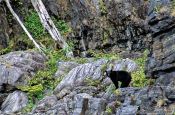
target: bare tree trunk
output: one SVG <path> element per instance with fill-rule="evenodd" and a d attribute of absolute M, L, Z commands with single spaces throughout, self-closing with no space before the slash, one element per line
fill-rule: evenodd
<path fill-rule="evenodd" d="M 43 53 L 40 47 L 33 38 L 26 28 L 22 22 L 19 18 L 17 14 L 15 13 L 10 4 L 9 0 L 5 0 L 6 4 L 8 8 L 12 14 L 16 19 L 25 32 L 28 36 L 31 41 L 32 39 L 32 41 L 37 49 L 41 52 Z"/>
<path fill-rule="evenodd" d="M 58 42 L 58 43 L 62 49 L 63 47 L 64 51 L 65 49 L 66 51 L 67 56 L 73 56 L 72 50 L 71 52 L 69 48 L 69 47 L 65 40 L 63 38 L 60 33 L 57 29 L 50 17 L 42 1 L 43 0 L 31 0 L 32 4 L 37 12 L 40 18 L 41 22 L 43 25 L 45 29 L 47 29 L 52 38 L 57 42 Z"/>

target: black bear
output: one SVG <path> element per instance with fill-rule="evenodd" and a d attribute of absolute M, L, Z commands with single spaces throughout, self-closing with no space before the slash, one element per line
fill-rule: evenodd
<path fill-rule="evenodd" d="M 132 78 L 131 79 L 131 74 L 125 71 L 120 70 L 122 71 L 117 71 L 109 70 L 111 71 L 106 71 L 107 78 L 108 77 L 109 77 L 115 85 L 116 89 L 118 89 L 119 85 L 118 87 L 118 82 L 119 80 L 122 84 L 121 83 L 121 88 L 126 87 L 128 87 L 130 83 Z"/>

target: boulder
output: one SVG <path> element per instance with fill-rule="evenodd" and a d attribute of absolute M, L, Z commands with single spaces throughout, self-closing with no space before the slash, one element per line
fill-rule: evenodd
<path fill-rule="evenodd" d="M 16 91 L 12 93 L 8 95 L 8 96 L 4 102 L 3 103 L 1 107 L 1 111 L 4 113 L 11 114 L 9 113 L 19 112 L 22 108 L 26 106 L 28 102 L 28 99 L 26 94 L 20 91 Z"/>
<path fill-rule="evenodd" d="M 27 82 L 34 74 L 37 70 L 40 70 L 45 68 L 44 62 L 46 61 L 46 57 L 45 57 L 41 54 L 37 52 L 29 51 L 23 51 L 25 52 L 19 51 L 15 51 L 17 52 L 12 52 L 5 55 L 0 56 L 0 77 L 1 81 L 0 82 L 0 86 L 3 86 L 7 87 L 6 85 L 14 86 L 14 87 L 18 85 L 25 85 Z M 4 87 L 0 87 L 2 88 Z"/>

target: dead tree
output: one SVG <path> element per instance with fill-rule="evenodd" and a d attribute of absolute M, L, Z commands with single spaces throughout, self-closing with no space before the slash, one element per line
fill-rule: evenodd
<path fill-rule="evenodd" d="M 61 35 L 59 31 L 57 29 L 48 13 L 42 1 L 43 0 L 31 0 L 33 6 L 37 12 L 40 18 L 40 20 L 45 29 L 48 31 L 51 36 L 60 46 L 60 47 L 66 51 L 66 55 L 70 57 L 74 56 L 73 55 L 72 51 L 70 50 L 68 45 Z"/>
<path fill-rule="evenodd" d="M 37 49 L 41 52 L 43 53 L 39 45 L 38 43 L 37 45 L 37 43 L 28 31 L 18 16 L 14 11 L 13 8 L 12 8 L 9 0 L 4 0 L 8 8 L 12 14 L 18 22 L 22 28 L 28 36 L 31 41 L 32 39 L 32 41 Z M 1 0 L 0 1 L 1 3 Z"/>

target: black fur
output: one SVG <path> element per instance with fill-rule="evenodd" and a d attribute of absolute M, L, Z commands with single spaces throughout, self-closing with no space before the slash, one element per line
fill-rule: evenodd
<path fill-rule="evenodd" d="M 119 80 L 122 84 L 121 83 L 121 88 L 126 87 L 128 87 L 131 81 L 131 77 L 130 73 L 129 73 L 125 71 L 114 71 L 110 70 L 112 71 L 106 71 L 107 78 L 108 77 L 109 77 L 115 85 L 116 89 L 118 89 L 119 85 L 118 87 L 118 82 Z"/>

